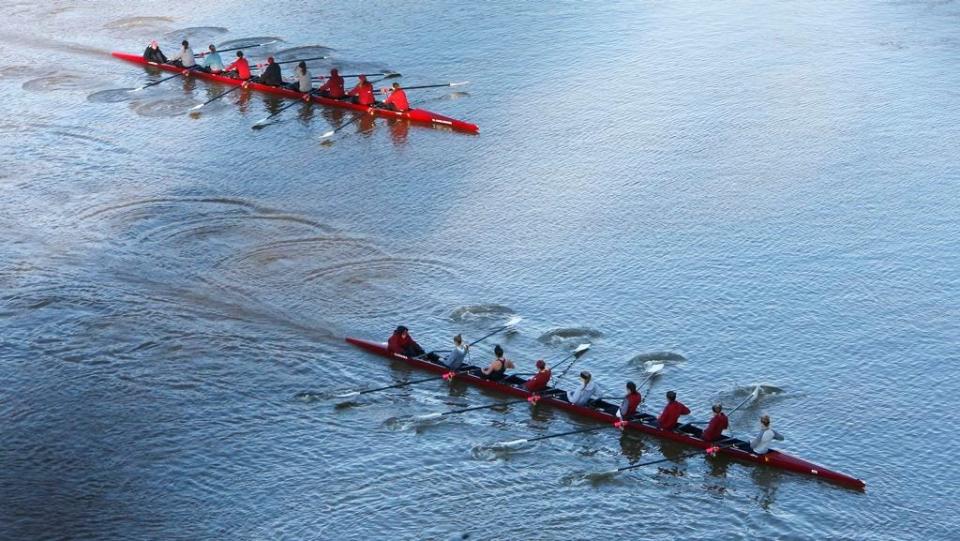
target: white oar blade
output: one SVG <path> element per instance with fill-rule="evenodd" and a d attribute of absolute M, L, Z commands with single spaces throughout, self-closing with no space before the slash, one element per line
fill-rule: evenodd
<path fill-rule="evenodd" d="M 141 86 L 128 91 L 129 92 L 137 92 L 141 91 L 145 88 L 146 88 L 145 86 Z"/>
<path fill-rule="evenodd" d="M 468 82 L 470 81 L 461 81 L 463 82 L 458 82 L 450 83 L 449 86 L 452 87 L 462 86 L 470 83 Z"/>
<path fill-rule="evenodd" d="M 324 133 L 319 136 L 320 139 L 326 139 L 333 136 L 335 134 L 335 130 L 331 130 Z"/>
<path fill-rule="evenodd" d="M 525 444 L 530 440 L 527 439 L 520 439 L 516 440 L 502 442 L 498 442 L 497 444 L 493 444 L 498 448 L 515 448 L 521 446 Z"/>
<path fill-rule="evenodd" d="M 199 104 L 191 108 L 191 110 L 195 111 L 200 109 L 204 107 L 207 104 L 203 103 L 201 104 Z"/>
<path fill-rule="evenodd" d="M 442 417 L 444 413 L 432 413 L 430 414 L 422 415 L 413 417 L 413 420 L 418 421 L 423 421 L 435 419 Z"/>
<path fill-rule="evenodd" d="M 357 396 L 361 393 L 358 391 L 353 391 L 351 392 L 335 395 L 335 398 L 350 398 L 356 396 Z"/>
<path fill-rule="evenodd" d="M 651 375 L 658 373 L 666 366 L 662 363 L 657 363 L 646 367 L 646 372 Z"/>
<path fill-rule="evenodd" d="M 505 327 L 511 327 L 515 326 L 520 323 L 523 319 L 522 317 L 518 316 L 514 316 L 506 323 Z"/>
<path fill-rule="evenodd" d="M 584 352 L 590 349 L 591 345 L 590 343 L 583 343 L 573 350 L 574 355 L 575 354 L 579 354 Z"/>

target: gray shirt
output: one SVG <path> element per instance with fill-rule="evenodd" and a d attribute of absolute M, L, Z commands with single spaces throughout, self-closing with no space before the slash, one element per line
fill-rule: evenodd
<path fill-rule="evenodd" d="M 444 360 L 445 365 L 453 370 L 458 370 L 464 361 L 467 351 L 465 347 L 461 346 L 454 349 L 448 354 Z"/>
<path fill-rule="evenodd" d="M 568 397 L 571 403 L 581 406 L 586 406 L 589 401 L 593 399 L 599 398 L 599 389 L 595 383 L 592 380 L 573 391 L 573 393 Z"/>
<path fill-rule="evenodd" d="M 178 55 L 174 57 L 169 59 L 170 64 L 171 63 L 176 60 L 180 60 L 183 67 L 187 68 L 195 66 L 195 61 L 193 51 L 188 47 L 182 47 Z"/>
<path fill-rule="evenodd" d="M 310 92 L 312 88 L 311 74 L 309 70 L 302 70 L 302 72 L 298 66 L 295 70 L 294 74 L 298 83 L 300 92 Z"/>
<path fill-rule="evenodd" d="M 766 454 L 770 449 L 770 445 L 775 437 L 775 432 L 772 428 L 768 428 L 760 432 L 756 437 L 751 440 L 751 447 L 754 453 L 759 455 Z"/>

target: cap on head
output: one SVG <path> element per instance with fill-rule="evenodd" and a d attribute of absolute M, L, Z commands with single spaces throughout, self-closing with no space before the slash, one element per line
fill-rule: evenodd
<path fill-rule="evenodd" d="M 676 392 L 672 390 L 666 393 L 666 398 L 670 401 L 674 401 L 676 398 Z"/>
<path fill-rule="evenodd" d="M 722 404 L 718 403 L 717 403 L 712 406 L 712 411 L 714 411 L 716 413 L 720 413 L 722 410 Z"/>
<path fill-rule="evenodd" d="M 632 381 L 628 381 L 627 380 L 626 385 L 627 390 L 631 393 L 635 393 L 637 391 L 636 384 Z"/>
<path fill-rule="evenodd" d="M 541 369 L 539 370 L 545 369 L 546 365 L 545 361 L 542 359 L 540 359 L 536 361 L 536 365 L 537 369 Z"/>
<path fill-rule="evenodd" d="M 504 351 L 501 346 L 498 343 L 494 348 L 494 352 L 497 357 L 500 357 L 504 355 Z"/>
<path fill-rule="evenodd" d="M 588 382 L 590 381 L 592 377 L 589 371 L 583 371 L 580 373 L 580 377 L 585 380 L 584 381 Z"/>

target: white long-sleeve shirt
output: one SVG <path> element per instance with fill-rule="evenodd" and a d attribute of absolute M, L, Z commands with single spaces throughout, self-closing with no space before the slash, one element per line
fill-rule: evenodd
<path fill-rule="evenodd" d="M 770 449 L 770 445 L 775 437 L 775 432 L 772 428 L 768 428 L 760 432 L 756 437 L 751 440 L 751 447 L 754 453 L 759 455 L 766 454 Z"/>
<path fill-rule="evenodd" d="M 599 389 L 593 381 L 590 381 L 573 391 L 569 398 L 571 403 L 581 406 L 585 406 L 591 400 L 599 397 Z"/>
<path fill-rule="evenodd" d="M 169 59 L 168 62 L 171 63 L 176 60 L 180 60 L 183 67 L 188 68 L 195 66 L 195 60 L 193 52 L 189 47 L 182 47 L 178 55 L 174 57 Z"/>

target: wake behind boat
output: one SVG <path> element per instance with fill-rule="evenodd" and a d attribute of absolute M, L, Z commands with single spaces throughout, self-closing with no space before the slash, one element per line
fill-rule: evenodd
<path fill-rule="evenodd" d="M 619 405 L 603 400 L 594 400 L 587 406 L 580 406 L 567 400 L 560 389 L 548 387 L 536 392 L 530 392 L 524 386 L 526 380 L 513 374 L 496 381 L 475 374 L 482 368 L 464 365 L 452 374 L 449 367 L 432 358 L 418 358 L 391 351 L 387 344 L 348 336 L 346 342 L 376 355 L 401 362 L 415 368 L 438 374 L 445 374 L 444 379 L 457 379 L 475 386 L 496 391 L 536 403 L 543 403 L 577 415 L 698 448 L 710 454 L 722 454 L 739 461 L 759 464 L 814 477 L 852 489 L 865 490 L 865 481 L 776 450 L 770 450 L 762 455 L 745 450 L 750 448 L 750 442 L 735 438 L 726 438 L 719 446 L 717 441 L 707 441 L 702 438 L 703 430 L 690 424 L 682 424 L 674 430 L 665 430 L 659 427 L 658 417 L 644 413 L 638 414 L 629 421 L 621 421 L 617 416 Z"/>

